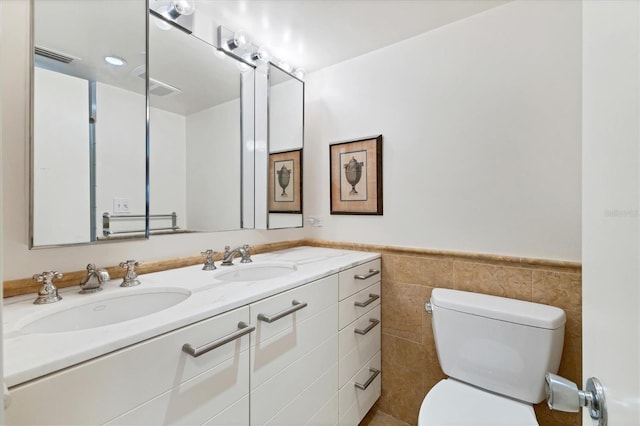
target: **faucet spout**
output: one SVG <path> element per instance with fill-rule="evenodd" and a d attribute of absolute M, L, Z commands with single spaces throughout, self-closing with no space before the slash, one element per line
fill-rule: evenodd
<path fill-rule="evenodd" d="M 229 266 L 233 265 L 233 261 L 237 254 L 241 254 L 241 263 L 248 263 L 252 262 L 250 255 L 250 246 L 247 244 L 236 248 L 231 251 L 230 246 L 225 246 L 225 250 L 222 261 L 221 266 Z"/>

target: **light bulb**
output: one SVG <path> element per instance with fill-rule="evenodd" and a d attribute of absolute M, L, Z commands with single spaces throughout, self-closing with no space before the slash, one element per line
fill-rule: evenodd
<path fill-rule="evenodd" d="M 269 53 L 265 50 L 261 48 L 250 56 L 253 61 L 259 61 L 265 63 L 269 62 L 269 61 L 271 57 Z"/>
<path fill-rule="evenodd" d="M 293 68 L 292 67 L 289 63 L 283 61 L 279 63 L 280 68 L 281 68 L 285 71 L 289 73 L 290 72 L 291 72 Z"/>
<path fill-rule="evenodd" d="M 293 75 L 302 80 L 303 79 L 305 74 L 305 70 L 301 68 L 297 68 L 293 73 Z"/>
<path fill-rule="evenodd" d="M 246 35 L 241 31 L 237 31 L 239 32 L 235 32 L 233 38 L 232 38 L 227 41 L 227 45 L 230 50 L 233 50 L 238 48 L 244 45 L 248 42 Z"/>
<path fill-rule="evenodd" d="M 194 0 L 173 0 L 167 12 L 168 15 L 174 20 L 183 15 L 186 16 L 193 14 L 195 10 L 195 5 Z"/>

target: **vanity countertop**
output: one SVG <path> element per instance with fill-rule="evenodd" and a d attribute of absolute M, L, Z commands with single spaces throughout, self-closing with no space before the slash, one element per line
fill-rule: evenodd
<path fill-rule="evenodd" d="M 14 297 L 5 299 L 3 308 L 4 376 L 5 384 L 10 387 L 91 359 L 270 296 L 380 257 L 375 253 L 314 247 L 298 247 L 291 249 L 252 256 L 253 263 L 241 264 L 238 257 L 233 266 L 221 267 L 213 271 L 203 271 L 199 265 L 140 275 L 140 286 L 125 288 L 119 287 L 121 279 L 108 281 L 101 292 L 80 295 L 77 286 L 60 290 L 61 301 L 47 305 L 34 305 L 35 294 Z M 192 294 L 185 300 L 164 310 L 137 318 L 108 325 L 65 332 L 45 333 L 26 332 L 22 327 L 52 313 L 110 298 L 153 290 L 175 289 Z M 295 267 L 294 271 L 280 277 L 256 281 L 229 282 L 218 280 L 216 276 L 244 268 L 250 268 L 260 264 L 284 265 Z M 84 320 L 78 314 L 77 320 L 80 324 Z"/>

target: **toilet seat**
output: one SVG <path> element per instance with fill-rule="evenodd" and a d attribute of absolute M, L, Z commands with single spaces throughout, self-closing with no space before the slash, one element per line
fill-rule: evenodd
<path fill-rule="evenodd" d="M 418 426 L 442 426 L 446 425 L 467 426 L 538 426 L 532 405 L 521 402 L 491 393 L 450 378 L 439 381 L 428 393 L 421 406 L 418 421 Z"/>

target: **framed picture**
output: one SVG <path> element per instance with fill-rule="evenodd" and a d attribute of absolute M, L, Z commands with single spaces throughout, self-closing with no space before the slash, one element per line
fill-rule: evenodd
<path fill-rule="evenodd" d="M 269 154 L 269 165 L 268 208 L 270 213 L 302 213 L 302 150 L 291 151 Z"/>
<path fill-rule="evenodd" d="M 331 214 L 358 214 L 383 215 L 382 178 L 382 135 L 367 138 L 330 144 L 330 198 Z"/>

